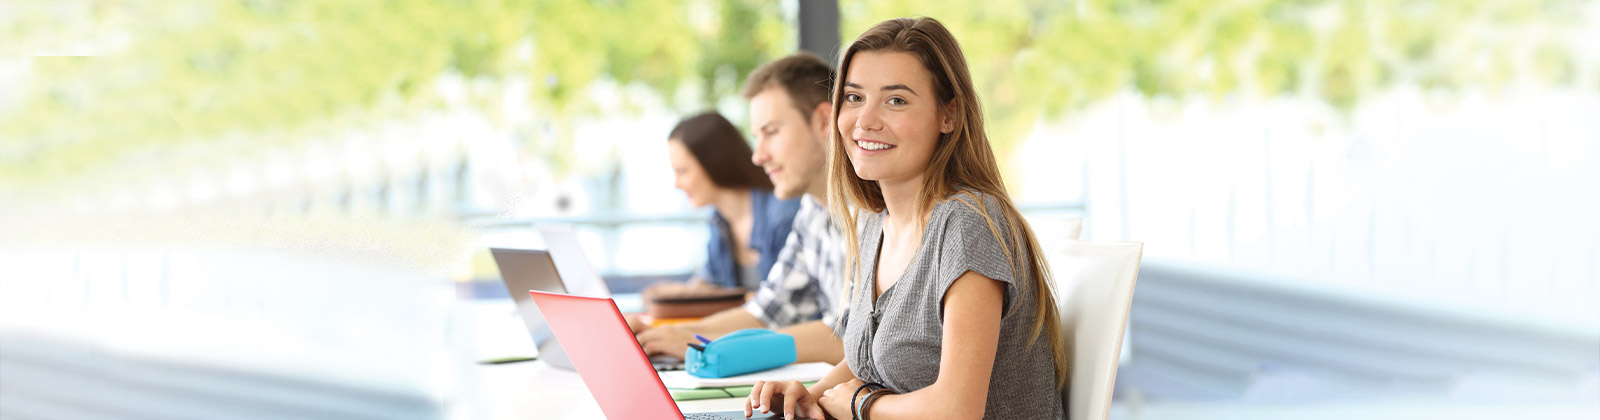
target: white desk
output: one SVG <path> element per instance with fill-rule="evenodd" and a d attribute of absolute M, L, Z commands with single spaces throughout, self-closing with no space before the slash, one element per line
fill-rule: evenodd
<path fill-rule="evenodd" d="M 450 335 L 452 375 L 445 411 L 449 419 L 524 419 L 585 420 L 604 419 L 603 414 L 576 372 L 551 367 L 540 361 L 495 365 L 477 365 L 473 361 L 494 357 L 533 354 L 535 348 L 510 299 L 500 300 L 458 301 L 453 309 Z M 1363 401 L 1336 401 L 1289 404 L 1267 404 L 1232 401 L 1167 401 L 1143 402 L 1136 398 L 1132 402 L 1120 400 L 1112 404 L 1111 418 L 1122 420 L 1260 420 L 1290 418 L 1317 419 L 1405 419 L 1428 418 L 1473 419 L 1527 418 L 1589 420 L 1600 418 L 1600 407 L 1592 403 L 1530 404 L 1459 404 L 1447 402 Z M 684 412 L 743 410 L 743 397 L 679 402 L 678 407 Z"/>
<path fill-rule="evenodd" d="M 495 365 L 479 365 L 474 362 L 487 358 L 535 354 L 536 350 L 521 319 L 516 316 L 511 300 L 459 301 L 452 313 L 451 350 L 452 365 L 456 367 L 453 397 L 445 405 L 451 419 L 522 419 L 583 420 L 604 419 L 603 413 L 576 372 L 549 366 L 543 360 Z M 709 411 L 743 410 L 743 397 L 678 402 L 680 410 L 687 413 Z"/>
<path fill-rule="evenodd" d="M 476 381 L 470 381 L 485 388 L 467 403 L 476 407 L 468 418 L 485 419 L 524 419 L 581 420 L 603 419 L 604 415 L 576 372 L 549 366 L 541 361 L 496 365 L 485 365 L 475 369 Z M 687 413 L 707 411 L 743 410 L 743 397 L 678 402 L 679 410 Z"/>

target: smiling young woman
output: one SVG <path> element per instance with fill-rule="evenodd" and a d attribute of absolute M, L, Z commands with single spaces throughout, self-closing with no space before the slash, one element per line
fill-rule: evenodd
<path fill-rule="evenodd" d="M 751 406 L 768 406 L 775 394 L 783 394 L 786 409 L 819 418 L 822 412 L 837 418 L 1065 418 L 1059 395 L 1066 378 L 1066 357 L 1059 339 L 1057 314 L 1048 272 L 1035 237 L 1008 196 L 984 129 L 982 113 L 964 57 L 953 35 L 938 20 L 901 18 L 883 22 L 866 31 L 843 52 L 833 99 L 832 159 L 829 163 L 829 206 L 847 239 L 849 310 L 835 328 L 844 343 L 845 360 L 809 390 L 794 383 L 760 384 L 752 391 Z"/>

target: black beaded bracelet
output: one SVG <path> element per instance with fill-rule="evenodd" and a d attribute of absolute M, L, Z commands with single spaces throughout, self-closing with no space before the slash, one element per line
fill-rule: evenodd
<path fill-rule="evenodd" d="M 886 388 L 883 385 L 872 382 L 868 382 L 861 385 L 853 392 L 851 401 L 852 415 L 852 420 L 861 420 L 858 411 L 857 412 L 858 405 L 856 404 L 859 393 L 862 389 L 870 387 L 875 387 L 878 389 Z M 869 389 L 869 396 L 871 391 Z"/>
<path fill-rule="evenodd" d="M 860 408 L 860 420 L 870 420 L 869 410 L 871 405 L 880 397 L 887 394 L 894 394 L 895 392 L 887 388 L 882 388 L 873 391 L 863 398 Z"/>

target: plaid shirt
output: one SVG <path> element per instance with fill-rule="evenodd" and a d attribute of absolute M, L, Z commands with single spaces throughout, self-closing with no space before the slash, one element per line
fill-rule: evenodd
<path fill-rule="evenodd" d="M 770 328 L 780 328 L 820 319 L 831 326 L 841 315 L 845 308 L 838 304 L 843 285 L 843 269 L 845 257 L 844 240 L 838 226 L 832 220 L 827 209 L 807 194 L 801 200 L 801 206 L 794 218 L 794 225 L 777 260 L 752 299 L 743 308 Z"/>

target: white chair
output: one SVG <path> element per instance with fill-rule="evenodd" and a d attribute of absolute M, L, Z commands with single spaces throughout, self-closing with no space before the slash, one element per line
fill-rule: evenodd
<path fill-rule="evenodd" d="M 1108 418 L 1123 339 L 1142 252 L 1142 242 L 1111 242 L 1066 241 L 1050 249 L 1045 256 L 1051 270 L 1062 335 L 1068 354 L 1069 382 L 1061 396 L 1070 420 L 1102 420 Z"/>

